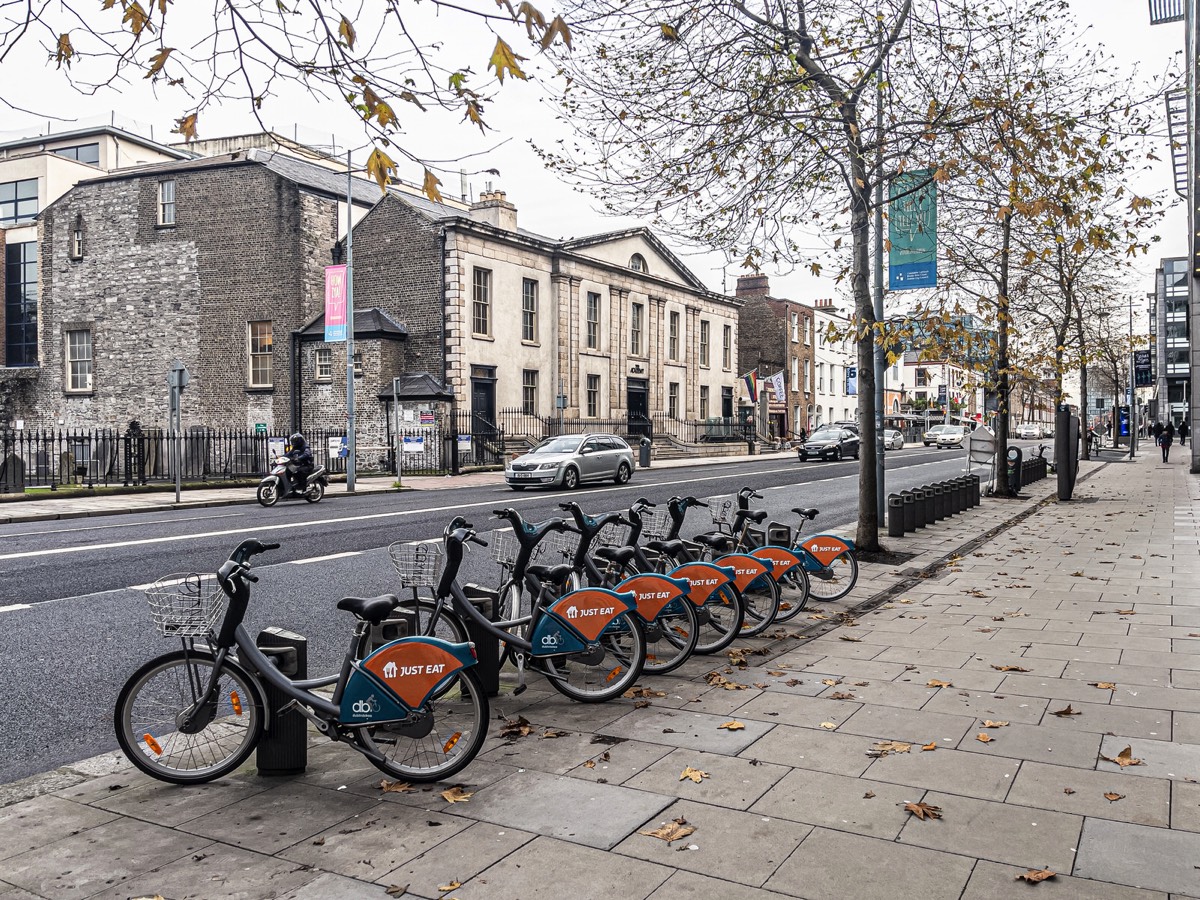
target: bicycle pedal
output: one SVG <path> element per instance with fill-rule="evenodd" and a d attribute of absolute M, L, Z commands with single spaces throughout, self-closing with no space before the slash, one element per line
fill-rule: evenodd
<path fill-rule="evenodd" d="M 517 685 L 513 692 L 513 696 L 518 696 L 527 690 L 527 685 L 523 683 Z"/>

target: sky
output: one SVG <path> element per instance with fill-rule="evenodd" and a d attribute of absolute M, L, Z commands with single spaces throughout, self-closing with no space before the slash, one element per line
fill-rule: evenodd
<path fill-rule="evenodd" d="M 489 186 L 503 190 L 517 207 L 520 226 L 550 237 L 582 236 L 644 224 L 635 220 L 604 216 L 595 199 L 575 190 L 544 169 L 529 143 L 548 145 L 569 132 L 557 119 L 546 89 L 538 83 L 536 58 L 527 67 L 535 77 L 530 83 L 508 78 L 486 111 L 492 130 L 486 137 L 474 127 L 444 115 L 406 115 L 406 145 L 423 157 L 440 161 L 470 154 L 461 166 L 475 170 L 498 168 L 500 175 L 474 174 L 466 176 L 472 197 Z M 47 109 L 61 121 L 48 122 L 53 131 L 115 118 L 118 124 L 132 121 L 164 143 L 177 139 L 168 133 L 181 108 L 180 99 L 154 95 L 146 81 L 86 96 L 69 89 L 32 43 L 23 53 L 0 66 L 4 100 L 31 112 L 0 112 L 0 138 L 47 131 Z M 1071 0 L 1077 19 L 1089 28 L 1092 40 L 1105 46 L 1120 64 L 1154 70 L 1164 68 L 1171 53 L 1182 49 L 1183 23 L 1150 27 L 1145 0 Z M 278 132 L 308 142 L 356 149 L 355 162 L 365 161 L 364 138 L 350 113 L 331 103 L 318 104 L 297 91 L 264 107 L 263 119 Z M 1187 255 L 1186 213 L 1182 202 L 1173 197 L 1169 154 L 1164 140 L 1159 163 L 1132 186 L 1141 193 L 1161 192 L 1171 205 L 1158 231 L 1161 239 L 1150 256 L 1137 261 L 1141 277 L 1133 283 L 1138 298 L 1153 287 L 1153 272 L 1161 257 Z M 447 60 L 470 63 L 477 74 L 486 75 L 486 62 L 495 38 L 472 17 L 447 13 L 427 24 L 442 43 Z M 805 301 L 829 296 L 846 306 L 846 288 L 827 277 L 812 276 L 802 262 L 792 273 L 766 269 L 774 295 Z M 667 239 L 683 260 L 711 290 L 733 293 L 741 269 L 718 252 L 698 252 Z M 239 134 L 260 130 L 245 106 L 231 105 L 204 113 L 200 123 L 200 138 Z M 443 193 L 459 195 L 461 178 L 456 174 L 443 175 Z M 12 77 L 19 67 L 46 70 L 44 78 Z M 419 183 L 421 172 L 415 165 L 403 165 L 400 176 Z M 520 53 L 522 31 L 503 32 Z M 474 0 L 478 5 L 495 9 L 491 0 Z"/>

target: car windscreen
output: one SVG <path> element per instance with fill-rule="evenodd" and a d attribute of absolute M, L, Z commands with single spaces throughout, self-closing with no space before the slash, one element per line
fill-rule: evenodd
<path fill-rule="evenodd" d="M 840 431 L 817 431 L 808 439 L 813 443 L 828 443 L 837 442 L 841 436 Z"/>
<path fill-rule="evenodd" d="M 576 451 L 580 443 L 579 437 L 561 437 L 543 443 L 530 452 L 536 454 L 551 454 L 572 453 Z"/>

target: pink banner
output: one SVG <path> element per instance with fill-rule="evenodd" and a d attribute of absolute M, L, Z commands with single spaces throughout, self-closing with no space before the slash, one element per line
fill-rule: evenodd
<path fill-rule="evenodd" d="M 347 268 L 344 264 L 325 267 L 325 313 L 324 318 L 325 332 L 324 338 L 326 342 L 336 342 L 345 341 L 347 336 Z"/>

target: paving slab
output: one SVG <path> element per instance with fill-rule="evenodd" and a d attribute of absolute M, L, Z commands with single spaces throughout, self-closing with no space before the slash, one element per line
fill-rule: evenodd
<path fill-rule="evenodd" d="M 1087 703 L 1057 698 L 1050 701 L 1041 723 L 1043 727 L 1068 731 L 1089 731 L 1103 733 L 1116 733 L 1158 740 L 1167 740 L 1171 735 L 1171 713 L 1166 710 L 1114 706 L 1101 703 Z M 1068 705 L 1081 715 L 1063 716 L 1053 716 L 1052 712 L 1064 709 Z"/>
<path fill-rule="evenodd" d="M 692 872 L 677 871 L 650 896 L 647 900 L 696 900 L 696 898 L 714 898 L 719 897 L 723 900 L 782 900 L 786 895 L 712 878 Z"/>
<path fill-rule="evenodd" d="M 1175 742 L 1135 739 L 1127 735 L 1104 735 L 1099 753 L 1114 758 L 1127 746 L 1131 748 L 1131 755 L 1144 761 L 1141 765 L 1123 767 L 1124 772 L 1141 777 L 1200 781 L 1200 746 Z M 1097 768 L 1102 771 L 1116 769 L 1115 765 L 1106 761 L 1098 761 Z"/>
<path fill-rule="evenodd" d="M 759 761 L 753 764 L 748 759 L 679 748 L 622 784 L 627 787 L 664 794 L 707 804 L 742 810 L 748 809 L 764 795 L 778 790 L 777 783 L 790 771 L 787 767 Z M 681 773 L 688 767 L 707 773 L 708 777 L 697 783 L 689 778 L 682 778 Z"/>
<path fill-rule="evenodd" d="M 117 816 L 112 813 L 92 808 L 51 795 L 44 795 L 28 801 L 0 808 L 0 860 L 7 859 L 52 843 L 60 839 L 115 820 Z"/>
<path fill-rule="evenodd" d="M 687 710 L 663 710 L 652 707 L 634 711 L 601 729 L 599 733 L 674 746 L 681 746 L 703 751 L 736 755 L 767 733 L 775 726 L 769 723 L 748 719 L 743 722 L 745 728 L 738 730 L 720 729 L 731 718 Z"/>
<path fill-rule="evenodd" d="M 842 723 L 862 708 L 862 704 L 849 701 L 840 701 L 787 694 L 780 692 L 764 692 L 745 704 L 737 707 L 734 713 L 741 721 L 748 718 L 774 724 L 785 724 L 806 727 L 820 727 L 822 722 Z"/>
<path fill-rule="evenodd" d="M 1173 781 L 1171 785 L 1171 820 L 1170 825 L 1173 829 L 1200 832 L 1200 783 Z"/>
<path fill-rule="evenodd" d="M 1003 800 L 1009 791 L 1021 763 L 1016 760 L 943 749 L 927 752 L 920 751 L 919 746 L 915 746 L 907 753 L 890 753 L 885 757 L 873 761 L 863 777 L 889 783 L 936 790 L 989 800 Z"/>
<path fill-rule="evenodd" d="M 1128 768 L 1122 770 L 1112 765 L 1099 771 L 1029 762 L 1024 762 L 1005 801 L 1012 804 L 1167 828 L 1172 812 L 1171 783 L 1164 779 L 1131 777 Z M 1119 799 L 1110 802 L 1104 794 L 1119 794 Z"/>
<path fill-rule="evenodd" d="M 975 724 L 976 720 L 969 716 L 957 716 L 925 711 L 883 706 L 865 706 L 836 728 L 839 733 L 868 735 L 887 734 L 889 738 L 922 744 L 933 742 L 945 747 L 954 747 Z"/>
<path fill-rule="evenodd" d="M 1038 900 L 1049 898 L 1060 900 L 1167 900 L 1167 895 L 1161 892 L 1149 891 L 1080 878 L 1057 872 L 1054 878 L 1031 885 L 1015 880 L 1028 869 L 1020 867 L 981 861 L 976 864 L 961 900 L 1007 900 L 1035 889 Z"/>
<path fill-rule="evenodd" d="M 741 757 L 794 767 L 850 776 L 862 775 L 871 761 L 867 753 L 874 741 L 888 738 L 877 736 L 844 735 L 829 731 L 780 725 L 742 752 Z"/>
<path fill-rule="evenodd" d="M 903 809 L 903 803 L 919 799 L 923 789 L 818 772 L 795 769 L 788 774 L 750 808 L 750 812 L 876 837 L 892 839 L 898 835 L 908 815 Z"/>
<path fill-rule="evenodd" d="M 1041 698 L 1015 694 L 968 691 L 944 688 L 923 707 L 923 711 L 968 717 L 976 721 L 988 719 L 1023 723 L 1033 725 L 1041 721 L 1047 701 Z"/>
<path fill-rule="evenodd" d="M 905 684 L 897 682 L 869 681 L 865 686 L 843 680 L 843 684 L 824 687 L 824 692 L 819 696 L 826 697 L 836 693 L 850 693 L 854 701 L 870 704 L 911 709 L 921 709 L 939 689 L 929 687 L 923 682 L 919 684 Z"/>
<path fill-rule="evenodd" d="M 600 783 L 621 784 L 672 752 L 668 746 L 618 738 L 594 736 L 589 749 L 590 755 L 567 773 L 572 777 Z"/>
<path fill-rule="evenodd" d="M 894 900 L 901 897 L 919 897 L 923 900 L 958 900 L 971 874 L 974 859 L 817 827 L 765 884 L 767 889 L 809 900 Z"/>
<path fill-rule="evenodd" d="M 331 873 L 322 873 L 300 888 L 280 894 L 280 900 L 395 900 L 396 893 L 388 893 L 388 888 L 382 885 L 372 885 Z M 400 898 L 409 897 L 409 893 L 403 893 Z"/>
<path fill-rule="evenodd" d="M 989 729 L 980 728 L 978 732 L 966 735 L 957 748 L 967 752 L 1037 761 L 1052 764 L 1094 768 L 1101 735 L 1087 732 L 1070 732 L 1064 729 L 1048 729 L 1041 726 L 1022 725 L 1014 722 L 1006 727 Z M 976 737 L 982 731 L 993 739 L 989 742 L 981 742 Z"/>
<path fill-rule="evenodd" d="M 404 895 L 426 898 L 441 898 L 447 894 L 438 888 L 454 882 L 467 883 L 497 863 L 504 861 L 538 836 L 530 832 L 502 827 L 489 823 L 477 822 L 389 872 L 380 874 L 375 880 L 381 885 L 408 885 L 408 892 Z"/>
<path fill-rule="evenodd" d="M 1200 895 L 1200 870 L 1195 867 L 1200 856 L 1200 833 L 1176 831 L 1108 820 L 1088 818 L 1085 823 L 1074 874 L 1084 878 L 1192 896 Z"/>
<path fill-rule="evenodd" d="M 637 831 L 648 831 L 681 818 L 696 828 L 695 832 L 677 842 L 670 843 L 641 833 L 632 834 L 614 849 L 616 853 L 754 887 L 761 887 L 764 883 L 812 830 L 810 826 L 779 818 L 731 810 L 680 799 L 657 816 L 644 823 Z"/>
<path fill-rule="evenodd" d="M 198 786 L 169 785 L 139 774 L 129 773 L 96 780 L 112 782 L 90 801 L 93 806 L 156 824 L 174 826 L 198 817 L 227 807 L 268 790 L 273 782 L 267 779 L 229 778 Z M 83 785 L 63 792 L 59 796 L 76 796 L 84 794 Z M 128 787 L 119 789 L 123 783 Z"/>

